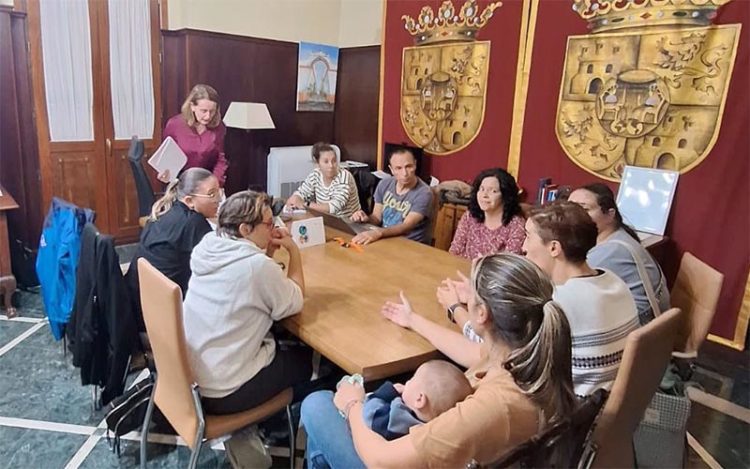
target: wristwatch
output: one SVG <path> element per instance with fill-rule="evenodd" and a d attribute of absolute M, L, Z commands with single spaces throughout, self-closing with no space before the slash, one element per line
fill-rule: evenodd
<path fill-rule="evenodd" d="M 454 317 L 455 313 L 455 310 L 460 307 L 465 307 L 464 303 L 457 303 L 453 304 L 447 308 L 447 314 L 448 318 L 451 322 L 455 324 L 456 322 Z"/>

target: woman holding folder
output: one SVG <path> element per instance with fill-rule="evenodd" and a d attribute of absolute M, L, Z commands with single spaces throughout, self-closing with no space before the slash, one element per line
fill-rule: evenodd
<path fill-rule="evenodd" d="M 219 106 L 219 96 L 215 89 L 205 84 L 199 84 L 194 86 L 181 107 L 181 113 L 169 118 L 164 131 L 164 138 L 171 137 L 177 144 L 187 157 L 187 162 L 182 170 L 198 167 L 211 171 L 217 178 L 222 188 L 226 178 L 226 170 L 228 166 L 224 151 L 224 141 L 226 129 L 221 120 L 221 114 Z M 169 182 L 178 175 L 169 174 L 168 169 L 158 175 L 158 179 L 164 182 Z"/>

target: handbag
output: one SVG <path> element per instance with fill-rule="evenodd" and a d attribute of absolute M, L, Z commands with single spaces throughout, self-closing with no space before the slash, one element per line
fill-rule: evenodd
<path fill-rule="evenodd" d="M 679 468 L 684 467 L 684 458 L 686 447 L 687 424 L 691 408 L 691 401 L 687 395 L 673 395 L 657 391 L 646 410 L 643 418 L 633 436 L 633 440 L 638 467 Z"/>
<path fill-rule="evenodd" d="M 137 383 L 122 395 L 112 401 L 108 406 L 108 411 L 105 418 L 107 426 L 106 434 L 111 450 L 120 456 L 120 446 L 121 436 L 137 429 L 141 428 L 154 385 L 152 379 L 147 379 Z M 110 439 L 110 432 L 113 434 Z"/>

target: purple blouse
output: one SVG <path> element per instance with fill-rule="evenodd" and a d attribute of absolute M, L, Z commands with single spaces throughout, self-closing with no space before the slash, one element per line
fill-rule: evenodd
<path fill-rule="evenodd" d="M 171 136 L 187 156 L 187 162 L 183 170 L 194 167 L 200 167 L 212 171 L 223 188 L 226 177 L 225 173 L 228 165 L 224 151 L 224 139 L 226 132 L 224 124 L 220 122 L 216 128 L 207 128 L 202 134 L 198 134 L 194 129 L 188 125 L 179 113 L 169 119 L 164 130 L 164 137 Z"/>

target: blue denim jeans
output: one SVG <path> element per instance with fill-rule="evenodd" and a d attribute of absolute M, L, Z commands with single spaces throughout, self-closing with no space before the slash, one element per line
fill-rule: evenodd
<path fill-rule="evenodd" d="M 301 407 L 301 422 L 305 429 L 307 436 L 306 456 L 308 469 L 341 469 L 365 468 L 364 464 L 356 452 L 348 423 L 342 418 L 333 402 L 333 393 L 329 391 L 319 391 L 310 395 L 303 400 Z"/>

